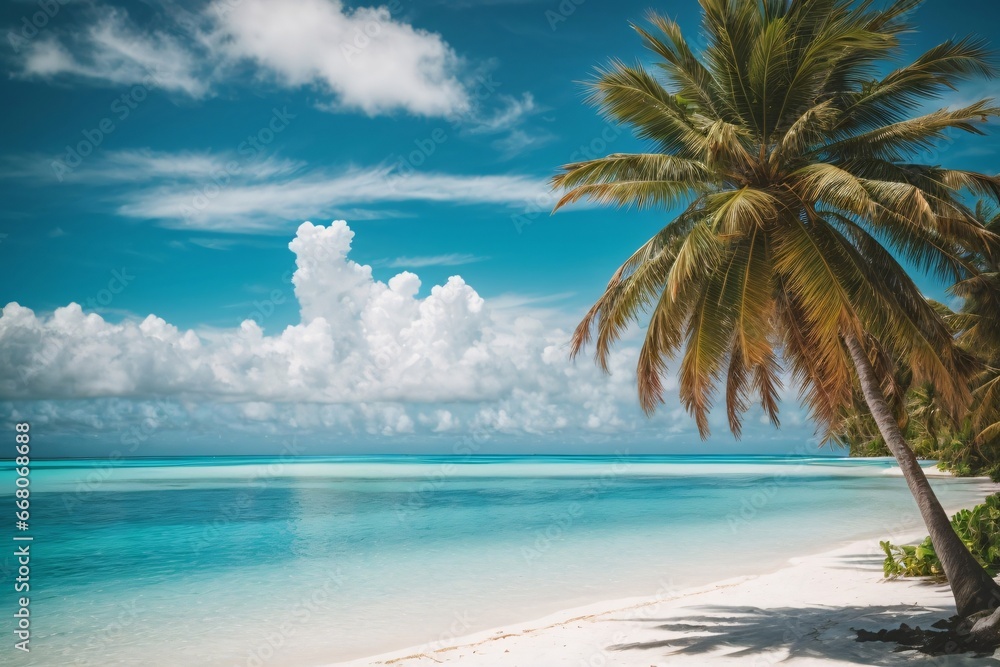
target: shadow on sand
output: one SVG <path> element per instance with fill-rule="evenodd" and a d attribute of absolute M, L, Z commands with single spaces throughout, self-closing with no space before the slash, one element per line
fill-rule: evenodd
<path fill-rule="evenodd" d="M 689 656 L 725 653 L 737 665 L 767 665 L 793 659 L 833 660 L 856 665 L 884 665 L 923 664 L 936 666 L 979 665 L 985 667 L 993 662 L 969 654 L 932 657 L 909 650 L 899 650 L 895 644 L 875 642 L 857 643 L 855 630 L 863 629 L 875 631 L 885 628 L 898 628 L 901 623 L 928 628 L 937 620 L 948 618 L 953 613 L 950 609 L 903 605 L 880 606 L 777 608 L 771 609 L 737 606 L 705 606 L 680 609 L 675 617 L 642 619 L 651 633 L 664 635 L 663 639 L 613 645 L 607 648 L 612 651 L 648 651 L 655 658 Z"/>

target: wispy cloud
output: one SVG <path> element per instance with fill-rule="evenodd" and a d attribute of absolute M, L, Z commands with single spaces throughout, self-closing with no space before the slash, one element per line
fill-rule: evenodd
<path fill-rule="evenodd" d="M 537 294 L 504 293 L 490 298 L 490 306 L 495 318 L 501 321 L 513 322 L 522 317 L 530 317 L 546 322 L 553 328 L 571 332 L 579 322 L 582 313 L 570 303 L 576 295 L 575 291 L 541 295 Z"/>
<path fill-rule="evenodd" d="M 20 75 L 30 78 L 79 78 L 93 82 L 120 85 L 141 84 L 151 88 L 159 88 L 197 98 L 204 97 L 209 91 L 210 85 L 200 70 L 199 57 L 177 38 L 158 31 L 143 33 L 131 26 L 125 11 L 114 9 L 103 9 L 92 23 L 60 39 L 51 34 L 28 45 L 21 57 Z"/>
<path fill-rule="evenodd" d="M 461 205 L 491 204 L 518 207 L 550 199 L 549 186 L 543 179 L 519 174 L 456 174 L 437 172 L 402 172 L 389 167 L 330 169 L 308 169 L 300 162 L 272 158 L 238 163 L 238 156 L 220 153 L 120 151 L 110 152 L 60 177 L 68 182 L 84 185 L 115 203 L 115 212 L 126 218 L 155 221 L 165 227 L 222 232 L 253 232 L 268 233 L 287 231 L 288 223 L 331 216 L 369 219 L 405 217 L 403 213 L 383 206 L 403 202 L 434 202 Z M 55 177 L 46 157 L 9 158 L 0 172 L 3 177 L 51 180 Z"/>
<path fill-rule="evenodd" d="M 995 104 L 1000 104 L 1000 81 L 980 79 L 963 83 L 957 90 L 947 90 L 939 97 L 926 100 L 922 106 L 922 112 L 927 112 L 947 107 L 953 109 L 968 106 L 985 99 L 992 99 Z"/>
<path fill-rule="evenodd" d="M 166 179 L 185 182 L 198 182 L 238 172 L 241 178 L 256 180 L 289 176 L 303 169 L 306 163 L 272 157 L 258 157 L 250 161 L 238 155 L 194 151 L 165 152 L 142 149 L 105 151 L 99 159 L 93 159 L 76 168 L 69 168 L 61 158 L 41 154 L 13 155 L 0 159 L 0 178 L 51 181 L 97 185 L 113 183 L 147 183 Z"/>
<path fill-rule="evenodd" d="M 531 133 L 518 129 L 514 129 L 504 137 L 493 141 L 491 145 L 499 152 L 501 157 L 508 160 L 534 150 L 555 139 L 555 136 L 547 132 L 539 132 Z"/>
<path fill-rule="evenodd" d="M 404 256 L 376 263 L 391 268 L 419 268 L 439 266 L 458 266 L 481 262 L 490 258 L 464 253 L 450 253 L 441 255 L 425 256 Z"/>
<path fill-rule="evenodd" d="M 547 196 L 549 186 L 541 179 L 516 175 L 464 175 L 441 173 L 396 173 L 386 167 L 332 172 L 316 170 L 291 179 L 271 179 L 266 182 L 234 182 L 223 188 L 204 188 L 187 182 L 167 184 L 133 190 L 124 195 L 116 212 L 125 217 L 156 220 L 169 227 L 223 231 L 247 231 L 285 228 L 288 222 L 327 216 L 343 208 L 386 203 L 422 201 L 470 205 L 479 204 L 523 205 Z"/>
<path fill-rule="evenodd" d="M 547 109 L 538 105 L 531 93 L 524 93 L 520 98 L 501 94 L 497 99 L 498 107 L 491 112 L 474 116 L 465 125 L 463 130 L 467 135 L 497 137 L 489 143 L 499 154 L 501 159 L 508 160 L 540 147 L 556 138 L 552 133 L 526 127 L 526 121 Z"/>
<path fill-rule="evenodd" d="M 478 118 L 466 128 L 470 134 L 492 134 L 510 130 L 521 122 L 526 116 L 543 110 L 536 105 L 534 98 L 530 93 L 524 93 L 520 98 L 508 96 L 499 96 L 501 106 L 492 113 Z"/>
<path fill-rule="evenodd" d="M 219 237 L 209 238 L 193 237 L 188 239 L 189 243 L 202 248 L 214 250 L 228 250 L 241 244 L 239 238 L 229 237 L 217 238 Z"/>

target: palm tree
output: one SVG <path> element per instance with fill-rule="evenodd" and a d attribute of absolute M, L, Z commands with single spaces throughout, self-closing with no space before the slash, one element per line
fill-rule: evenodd
<path fill-rule="evenodd" d="M 970 360 L 953 342 L 949 329 L 897 260 L 899 256 L 952 281 L 971 277 L 977 270 L 966 258 L 995 239 L 962 201 L 963 193 L 1000 197 L 1000 178 L 918 162 L 953 130 L 982 134 L 979 125 L 1000 112 L 986 100 L 915 116 L 921 104 L 967 78 L 995 74 L 985 42 L 975 38 L 950 40 L 931 49 L 910 64 L 878 76 L 887 59 L 901 58 L 899 36 L 912 28 L 907 18 L 921 0 L 896 0 L 877 10 L 872 0 L 701 0 L 706 48 L 695 54 L 673 20 L 651 13 L 648 27 L 634 27 L 656 58 L 656 71 L 614 60 L 591 83 L 592 101 L 607 118 L 630 126 L 650 147 L 649 153 L 619 154 L 564 166 L 552 183 L 566 192 L 555 208 L 584 199 L 625 208 L 684 208 L 620 267 L 573 335 L 574 356 L 596 335 L 596 362 L 606 370 L 609 351 L 630 323 L 649 313 L 637 369 L 639 400 L 648 414 L 662 401 L 667 362 L 681 352 L 678 393 L 705 438 L 709 431 L 708 414 L 722 382 L 730 430 L 739 438 L 743 414 L 756 399 L 776 426 L 783 366 L 790 370 L 819 429 L 826 436 L 835 431 L 857 385 L 916 500 L 963 616 L 1000 605 L 1000 589 L 959 540 L 898 426 L 885 394 L 896 360 L 912 367 L 914 383 L 931 382 L 943 404 L 956 414 L 968 405 Z"/>
<path fill-rule="evenodd" d="M 982 359 L 983 367 L 976 379 L 975 400 L 973 415 L 973 425 L 978 432 L 975 438 L 980 442 L 1000 441 L 1000 253 L 980 253 L 977 258 L 980 272 L 954 285 L 951 291 L 965 300 L 961 311 L 950 318 L 952 325 L 960 332 L 959 343 Z M 981 202 L 976 211 L 978 217 L 986 223 L 986 227 L 995 233 L 1000 233 L 1000 211 Z"/>
<path fill-rule="evenodd" d="M 925 383 L 911 390 L 906 406 L 908 421 L 912 420 L 915 425 L 910 441 L 917 440 L 910 446 L 917 453 L 924 451 L 931 455 L 940 449 L 943 439 L 951 439 L 950 419 L 946 409 L 937 399 L 936 389 L 932 383 Z"/>
<path fill-rule="evenodd" d="M 829 440 L 849 449 L 850 456 L 870 457 L 891 455 L 876 423 L 869 410 L 867 404 L 859 386 L 855 386 L 849 403 L 840 418 L 838 428 L 829 434 Z M 906 365 L 898 362 L 894 370 L 885 369 L 883 384 L 885 397 L 892 410 L 899 428 L 907 437 L 912 433 L 914 426 L 910 417 L 910 403 L 912 372 Z M 920 459 L 920 448 L 914 448 Z"/>

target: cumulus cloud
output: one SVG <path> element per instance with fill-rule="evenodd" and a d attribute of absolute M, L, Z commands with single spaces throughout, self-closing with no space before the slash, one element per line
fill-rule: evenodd
<path fill-rule="evenodd" d="M 231 59 L 252 61 L 259 67 L 262 74 L 288 87 L 315 85 L 332 93 L 336 106 L 361 110 L 372 116 L 401 109 L 423 116 L 447 116 L 466 112 L 469 107 L 468 93 L 458 77 L 461 60 L 440 35 L 419 29 L 395 19 L 387 7 L 362 7 L 347 10 L 339 0 L 242 0 L 238 4 L 228 0 L 217 0 L 208 11 L 218 17 L 208 37 L 215 50 Z"/>
<path fill-rule="evenodd" d="M 292 281 L 301 321 L 275 334 L 264 334 L 267 308 L 258 309 L 237 328 L 226 330 L 183 330 L 154 315 L 114 324 L 74 303 L 43 316 L 12 302 L 0 313 L 0 397 L 14 413 L 25 413 L 27 403 L 34 418 L 48 423 L 125 430 L 143 426 L 151 409 L 161 428 L 218 429 L 220 423 L 238 431 L 279 434 L 290 428 L 329 433 L 417 438 L 471 431 L 527 437 L 560 435 L 596 442 L 642 437 L 647 442 L 693 433 L 693 425 L 677 404 L 674 378 L 667 378 L 668 406 L 650 421 L 638 409 L 634 385 L 635 344 L 627 341 L 611 361 L 611 376 L 605 376 L 590 362 L 574 363 L 568 359 L 568 332 L 540 318 L 546 310 L 531 310 L 535 300 L 498 299 L 496 310 L 458 275 L 424 292 L 419 276 L 404 270 L 384 282 L 375 278 L 372 268 L 349 258 L 354 234 L 344 221 L 325 226 L 303 223 L 288 246 L 297 258 Z M 725 416 L 716 413 L 711 420 L 717 429 L 725 430 Z"/>
<path fill-rule="evenodd" d="M 439 433 L 488 423 L 503 431 L 540 432 L 564 429 L 616 428 L 633 421 L 644 421 L 636 409 L 629 351 L 617 356 L 613 375 L 607 379 L 589 364 L 574 365 L 567 360 L 567 334 L 530 317 L 495 318 L 485 300 L 458 275 L 420 297 L 421 282 L 415 274 L 404 271 L 383 282 L 374 278 L 371 269 L 348 258 L 354 234 L 342 220 L 325 227 L 303 222 L 289 247 L 295 254 L 294 293 L 300 307 L 301 322 L 273 336 L 263 333 L 264 312 L 256 313 L 234 330 L 210 331 L 181 330 L 153 314 L 140 321 L 111 323 L 73 303 L 43 317 L 15 303 L 7 304 L 0 317 L 0 398 L 11 400 L 75 400 L 87 398 L 149 399 L 158 398 L 241 405 L 247 420 L 294 419 L 345 426 L 357 420 L 381 432 L 407 432 L 417 429 Z M 290 404 L 330 406 L 291 412 Z"/>
<path fill-rule="evenodd" d="M 419 116 L 452 117 L 470 112 L 469 82 L 465 80 L 463 61 L 439 34 L 414 27 L 394 16 L 387 6 L 347 8 L 338 0 L 214 0 L 197 15 L 171 10 L 160 19 L 170 30 L 144 30 L 137 27 L 124 10 L 100 6 L 91 12 L 91 22 L 71 32 L 51 29 L 47 36 L 26 44 L 19 51 L 19 75 L 30 78 L 77 78 L 103 84 L 122 85 L 140 84 L 200 99 L 249 67 L 257 79 L 285 88 L 313 87 L 327 95 L 326 109 L 360 111 L 372 116 L 403 111 Z"/>

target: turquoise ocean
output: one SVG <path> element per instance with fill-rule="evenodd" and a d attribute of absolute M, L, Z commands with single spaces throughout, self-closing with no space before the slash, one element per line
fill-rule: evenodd
<path fill-rule="evenodd" d="M 877 459 L 656 456 L 418 456 L 287 458 L 247 457 L 34 461 L 31 476 L 31 653 L 13 651 L 13 618 L 5 611 L 2 665 L 59 665 L 312 666 L 423 644 L 433 648 L 458 636 L 604 600 L 667 594 L 723 579 L 777 569 L 791 557 L 825 551 L 858 539 L 872 539 L 922 530 L 903 478 L 885 474 L 891 462 Z M 995 488 L 981 480 L 935 479 L 931 480 L 947 509 L 975 504 Z M 3 609 L 16 610 L 14 548 L 3 551 Z M 10 463 L 0 474 L 0 502 L 13 509 L 14 474 Z"/>

